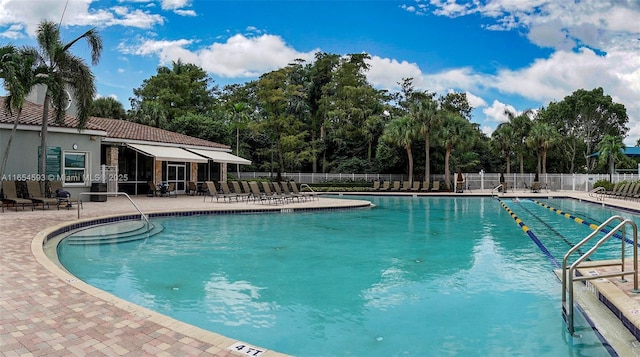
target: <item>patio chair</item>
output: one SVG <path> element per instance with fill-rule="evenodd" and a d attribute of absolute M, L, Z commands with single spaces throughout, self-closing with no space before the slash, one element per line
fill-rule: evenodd
<path fill-rule="evenodd" d="M 431 189 L 432 192 L 438 192 L 440 189 L 440 181 L 435 181 L 434 180 L 433 185 Z"/>
<path fill-rule="evenodd" d="M 429 186 L 429 181 L 423 181 L 422 184 L 421 191 L 428 191 L 430 190 Z"/>
<path fill-rule="evenodd" d="M 55 181 L 50 181 L 50 186 L 52 194 L 59 202 L 61 204 L 65 203 L 67 208 L 71 208 L 73 203 L 79 204 L 81 208 L 83 208 L 82 201 L 76 198 L 71 197 L 70 194 L 65 196 L 65 197 L 57 195 L 57 192 L 65 191 L 63 189 L 62 181 L 57 180 Z"/>
<path fill-rule="evenodd" d="M 148 187 L 148 191 L 147 196 L 152 197 L 158 196 L 158 195 L 160 192 L 160 190 L 154 182 L 150 181 L 147 182 Z"/>
<path fill-rule="evenodd" d="M 401 187 L 401 185 L 400 181 L 393 181 L 393 185 L 391 189 L 393 191 L 399 191 Z"/>
<path fill-rule="evenodd" d="M 531 192 L 535 193 L 539 193 L 541 190 L 541 186 L 540 182 L 533 182 L 531 186 Z M 506 190 L 505 191 L 506 193 Z"/>
<path fill-rule="evenodd" d="M 164 188 L 164 192 L 162 192 L 163 196 L 165 193 L 169 198 L 173 196 L 175 198 L 177 198 L 176 182 L 171 182 Z"/>
<path fill-rule="evenodd" d="M 268 201 L 274 199 L 271 197 L 267 197 L 265 193 L 261 192 L 261 191 L 258 185 L 258 182 L 254 181 L 249 181 L 248 184 L 250 188 L 254 202 L 256 200 L 260 200 L 262 204 L 264 201 Z"/>
<path fill-rule="evenodd" d="M 411 186 L 411 182 L 409 181 L 403 181 L 402 186 L 400 189 L 402 191 L 406 191 L 410 190 Z"/>
<path fill-rule="evenodd" d="M 204 194 L 204 198 L 203 202 L 207 199 L 205 198 L 209 196 L 211 197 L 211 201 L 212 203 L 215 196 L 217 203 L 220 197 L 217 192 L 217 189 L 214 182 L 212 181 L 205 181 L 204 184 L 207 188 L 207 192 Z"/>
<path fill-rule="evenodd" d="M 237 194 L 239 198 L 243 200 L 245 199 L 249 199 L 251 195 L 250 190 L 245 190 L 244 193 L 239 182 L 237 181 L 232 181 L 232 186 L 235 194 Z"/>
<path fill-rule="evenodd" d="M 294 197 L 289 191 L 288 195 L 281 187 L 282 187 L 280 182 L 273 182 L 273 186 L 276 195 L 282 197 L 282 198 L 284 202 L 288 201 L 293 202 L 294 198 L 299 200 L 299 197 Z"/>
<path fill-rule="evenodd" d="M 410 190 L 416 192 L 420 190 L 420 181 L 414 181 L 412 185 Z"/>
<path fill-rule="evenodd" d="M 222 192 L 222 196 L 224 201 L 226 199 L 230 202 L 233 197 L 236 201 L 239 201 L 239 195 L 236 193 L 232 193 L 226 181 L 221 181 L 219 182 Z"/>
<path fill-rule="evenodd" d="M 16 185 L 16 181 L 2 181 L 2 192 L 3 196 L 2 198 L 3 202 L 7 202 L 13 204 L 17 212 L 18 205 L 21 205 L 24 211 L 26 205 L 32 206 L 31 207 L 32 212 L 34 208 L 34 203 L 32 200 L 18 197 L 17 192 Z"/>
<path fill-rule="evenodd" d="M 270 198 L 277 204 L 276 200 L 280 200 L 284 205 L 285 201 L 284 199 L 285 198 L 280 195 L 278 195 L 272 191 L 271 190 L 271 186 L 270 182 L 266 181 L 262 181 L 261 183 L 263 188 L 264 193 L 268 199 L 269 198 Z"/>
<path fill-rule="evenodd" d="M 60 206 L 60 201 L 55 198 L 47 198 L 41 193 L 40 184 L 38 181 L 27 181 L 28 198 L 32 200 L 36 204 L 42 204 L 42 209 L 45 210 L 45 204 L 48 209 L 52 204 L 56 206 L 59 211 Z"/>
<path fill-rule="evenodd" d="M 373 187 L 370 189 L 374 191 L 379 191 L 381 189 L 381 185 L 380 181 L 376 180 L 374 181 L 373 182 Z"/>
<path fill-rule="evenodd" d="M 390 181 L 384 181 L 382 185 L 381 191 L 389 191 L 390 189 Z"/>
<path fill-rule="evenodd" d="M 197 191 L 197 186 L 195 182 L 191 181 L 189 181 L 187 185 L 187 189 L 186 193 L 189 195 L 193 196 L 196 195 Z"/>
<path fill-rule="evenodd" d="M 253 195 L 251 188 L 249 184 L 249 182 L 245 181 L 241 181 L 241 185 L 244 192 L 248 194 L 248 198 L 250 199 Z"/>
<path fill-rule="evenodd" d="M 299 202 L 300 200 L 301 199 L 306 199 L 306 197 L 305 196 L 301 194 L 297 194 L 291 191 L 287 182 L 282 182 L 281 184 L 285 195 L 288 195 L 292 197 L 292 198 L 296 198 Z"/>
<path fill-rule="evenodd" d="M 640 182 L 636 182 L 635 184 L 634 182 L 628 192 L 621 197 L 622 198 L 626 200 L 627 199 L 635 198 L 633 197 L 638 194 L 640 190 Z"/>

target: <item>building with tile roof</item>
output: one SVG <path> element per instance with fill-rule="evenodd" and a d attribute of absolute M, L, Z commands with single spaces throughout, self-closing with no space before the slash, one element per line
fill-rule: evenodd
<path fill-rule="evenodd" d="M 188 182 L 218 181 L 226 178 L 228 163 L 250 165 L 251 161 L 232 155 L 229 146 L 177 133 L 124 120 L 90 117 L 85 127 L 79 131 L 77 118 L 66 114 L 62 123 L 55 123 L 53 112 L 49 113 L 47 136 L 47 171 L 44 176 L 39 172 L 41 119 L 43 106 L 26 101 L 10 148 L 6 172 L 1 179 L 18 181 L 47 179 L 62 181 L 66 190 L 75 193 L 94 189 L 125 192 L 132 194 L 147 194 L 150 189 L 149 182 L 156 184 L 174 183 L 178 192 L 188 192 Z M 0 114 L 0 158 L 3 154 L 18 113 L 7 113 L 1 109 Z M 4 108 L 4 98 L 0 98 L 0 107 Z"/>

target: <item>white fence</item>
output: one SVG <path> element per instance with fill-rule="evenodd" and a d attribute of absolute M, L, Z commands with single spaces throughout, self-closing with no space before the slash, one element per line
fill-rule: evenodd
<path fill-rule="evenodd" d="M 593 188 L 593 184 L 599 180 L 609 180 L 609 174 L 543 174 L 539 176 L 541 185 L 544 190 L 557 191 L 563 190 L 587 192 Z M 321 173 L 282 173 L 282 179 L 287 180 L 294 180 L 299 183 L 320 183 L 330 181 L 403 181 L 408 180 L 408 176 L 400 174 L 353 174 Z M 465 177 L 465 188 L 469 190 L 477 190 L 492 189 L 500 184 L 500 173 L 463 173 Z M 512 173 L 504 176 L 510 190 L 527 190 L 533 181 L 535 174 L 531 173 L 520 174 Z M 262 178 L 274 178 L 276 174 L 267 172 L 240 172 L 239 179 L 248 180 Z M 634 181 L 640 179 L 638 174 L 623 173 L 613 175 L 612 180 L 615 183 L 622 181 Z M 430 181 L 439 181 L 444 182 L 444 175 L 432 175 Z M 452 172 L 450 182 L 454 182 L 455 173 Z"/>

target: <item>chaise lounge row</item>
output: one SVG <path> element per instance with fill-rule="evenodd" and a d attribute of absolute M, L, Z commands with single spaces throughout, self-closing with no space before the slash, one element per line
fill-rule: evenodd
<path fill-rule="evenodd" d="M 211 202 L 215 196 L 217 202 L 221 199 L 225 202 L 231 202 L 235 200 L 236 202 L 245 201 L 248 203 L 249 201 L 265 203 L 284 204 L 289 202 L 305 200 L 314 200 L 318 194 L 309 188 L 310 191 L 301 191 L 295 182 L 291 182 L 245 181 L 231 181 L 231 188 L 228 182 L 222 181 L 217 185 L 212 181 L 205 181 L 205 186 L 204 201 L 207 197 L 211 197 Z"/>
<path fill-rule="evenodd" d="M 434 181 L 431 186 L 428 181 L 413 181 L 413 183 L 409 181 L 403 181 L 401 186 L 400 181 L 374 181 L 372 191 L 430 191 L 435 192 L 440 190 L 440 181 Z"/>
<path fill-rule="evenodd" d="M 17 212 L 19 205 L 24 210 L 27 206 L 34 210 L 35 206 L 41 205 L 43 210 L 54 204 L 59 210 L 61 205 L 68 207 L 74 202 L 78 202 L 77 200 L 70 197 L 66 192 L 62 190 L 62 183 L 59 181 L 53 181 L 49 182 L 50 192 L 46 193 L 42 192 L 39 181 L 26 181 L 24 186 L 21 187 L 21 193 L 18 192 L 18 181 L 2 181 L 2 211 L 4 211 L 4 205 L 13 206 Z M 64 196 L 57 196 L 55 193 L 59 191 L 66 193 Z"/>

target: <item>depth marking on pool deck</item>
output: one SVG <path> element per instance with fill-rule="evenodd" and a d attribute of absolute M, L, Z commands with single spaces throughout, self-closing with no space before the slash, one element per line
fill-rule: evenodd
<path fill-rule="evenodd" d="M 556 268 L 560 268 L 560 265 L 553 255 L 552 255 L 544 245 L 532 231 L 501 199 L 497 198 L 500 203 L 503 207 L 522 229 L 539 248 Z"/>
<path fill-rule="evenodd" d="M 237 342 L 226 348 L 229 350 L 235 351 L 245 355 L 258 357 L 263 355 L 264 354 L 266 350 L 253 346 L 247 344 L 242 342 Z"/>

